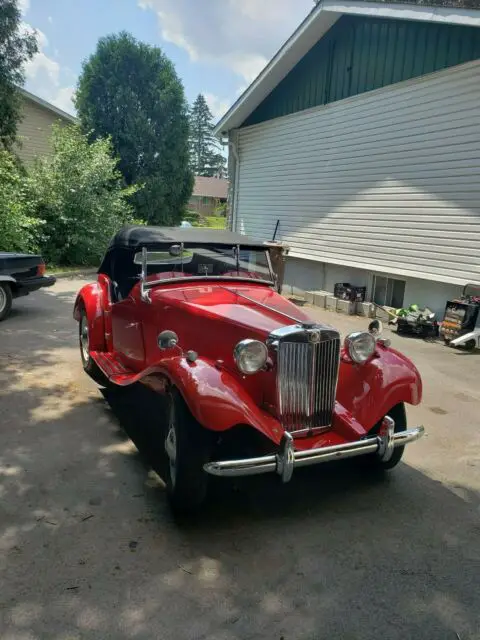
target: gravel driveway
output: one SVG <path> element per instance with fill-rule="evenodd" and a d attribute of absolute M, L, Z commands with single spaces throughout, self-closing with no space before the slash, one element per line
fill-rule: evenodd
<path fill-rule="evenodd" d="M 407 448 L 405 462 L 386 480 L 360 476 L 354 464 L 343 463 L 299 472 L 285 488 L 268 478 L 218 490 L 201 523 L 180 528 L 173 523 L 165 504 L 163 484 L 147 463 L 155 447 L 159 416 L 148 395 L 138 392 L 119 394 L 111 409 L 95 385 L 82 373 L 77 346 L 77 328 L 71 316 L 74 297 L 84 280 L 60 280 L 53 288 L 16 301 L 11 318 L 0 325 L 0 636 L 2 640 L 152 639 L 171 640 L 271 640 L 370 639 L 467 640 L 480 638 L 480 524 L 479 511 L 480 353 L 468 356 L 437 344 L 393 336 L 394 344 L 412 357 L 424 376 L 425 403 L 409 412 L 410 424 L 423 422 L 429 437 Z M 363 320 L 314 311 L 317 317 L 335 323 L 343 332 L 366 325 Z M 143 450 L 140 455 L 120 424 Z"/>

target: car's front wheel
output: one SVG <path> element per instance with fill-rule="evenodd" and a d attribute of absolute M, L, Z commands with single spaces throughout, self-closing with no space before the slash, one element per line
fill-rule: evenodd
<path fill-rule="evenodd" d="M 12 306 L 12 297 L 13 299 L 11 288 L 8 283 L 0 283 L 0 321 L 6 319 L 10 313 Z"/>
<path fill-rule="evenodd" d="M 85 309 L 81 309 L 81 312 L 79 324 L 79 342 L 81 359 L 84 371 L 96 382 L 101 386 L 104 387 L 108 386 L 108 380 L 91 356 L 90 354 L 89 335 L 89 327 L 88 318 Z"/>
<path fill-rule="evenodd" d="M 174 514 L 185 515 L 197 512 L 203 504 L 207 496 L 208 476 L 203 467 L 210 460 L 211 446 L 210 434 L 197 422 L 190 412 L 185 402 L 177 390 L 173 390 L 169 395 L 165 443 L 165 450 L 167 458 L 165 476 L 168 500 Z"/>

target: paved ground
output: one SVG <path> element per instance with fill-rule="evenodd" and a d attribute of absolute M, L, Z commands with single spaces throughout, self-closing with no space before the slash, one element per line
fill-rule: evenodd
<path fill-rule="evenodd" d="M 480 638 L 479 401 L 480 355 L 465 355 L 436 344 L 393 336 L 394 343 L 414 359 L 425 377 L 425 405 L 410 411 L 410 423 L 425 422 L 430 436 L 409 448 L 404 463 L 385 482 L 360 476 L 350 464 L 327 466 L 301 473 L 285 488 L 266 480 L 219 493 L 201 523 L 178 529 L 166 510 L 163 485 L 146 463 L 157 421 L 145 396 L 137 396 L 133 413 L 124 394 L 111 410 L 93 383 L 82 373 L 76 346 L 76 327 L 71 317 L 73 298 L 82 281 L 62 280 L 53 289 L 16 302 L 13 316 L 0 326 L 0 607 L 0 639 L 5 640 L 150 639 L 267 640 L 373 639 L 463 640 Z M 363 321 L 315 311 L 319 317 L 336 323 L 342 331 L 365 325 Z M 118 416 L 145 453 L 141 457 L 119 425 Z"/>

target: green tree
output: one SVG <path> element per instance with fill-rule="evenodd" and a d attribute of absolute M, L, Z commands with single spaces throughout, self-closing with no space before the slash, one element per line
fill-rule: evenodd
<path fill-rule="evenodd" d="M 213 133 L 214 129 L 213 117 L 205 98 L 202 94 L 199 94 L 192 107 L 190 113 L 190 151 L 191 165 L 192 169 L 196 175 L 210 177 L 217 176 L 222 177 L 226 172 L 226 161 L 224 157 L 220 152 L 221 148 Z"/>
<path fill-rule="evenodd" d="M 135 186 L 125 188 L 121 174 L 117 168 L 117 159 L 112 157 L 112 147 L 109 139 L 98 139 L 89 145 L 88 137 L 81 132 L 79 127 L 54 125 L 52 136 L 53 155 L 38 160 L 30 172 L 31 192 L 35 194 L 37 216 L 44 221 L 40 243 L 42 251 L 49 262 L 66 265 L 73 264 L 77 265 L 98 264 L 111 236 L 125 223 L 132 220 L 132 209 L 127 200 L 138 190 Z"/>
<path fill-rule="evenodd" d="M 18 120 L 20 116 L 21 101 L 17 86 L 24 84 L 24 65 L 38 51 L 35 33 L 29 33 L 21 28 L 21 16 L 17 4 L 17 0 L 0 0 L 0 146 L 9 149 L 15 140 Z"/>
<path fill-rule="evenodd" d="M 132 200 L 138 217 L 150 223 L 173 225 L 180 222 L 193 188 L 193 178 L 189 165 L 188 137 L 189 133 L 188 112 L 183 86 L 176 73 L 173 65 L 160 49 L 137 41 L 130 35 L 125 32 L 100 39 L 96 51 L 83 66 L 75 101 L 83 129 L 94 137 L 110 136 L 115 152 L 119 157 L 119 167 L 127 185 L 142 183 L 143 187 Z"/>
<path fill-rule="evenodd" d="M 25 172 L 13 154 L 6 150 L 0 148 L 0 251 L 8 251 L 29 252 L 37 249 L 39 235 L 43 222 L 35 217 L 35 198 Z"/>

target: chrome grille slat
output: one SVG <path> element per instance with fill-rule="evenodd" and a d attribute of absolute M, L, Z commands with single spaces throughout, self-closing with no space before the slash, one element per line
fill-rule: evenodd
<path fill-rule="evenodd" d="M 278 341 L 277 352 L 277 386 L 279 418 L 284 428 L 292 433 L 320 428 L 329 428 L 332 423 L 339 367 L 340 347 L 339 334 L 331 330 L 321 331 L 319 342 L 310 342 L 308 331 L 299 328 L 298 332 Z"/>

